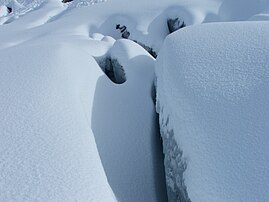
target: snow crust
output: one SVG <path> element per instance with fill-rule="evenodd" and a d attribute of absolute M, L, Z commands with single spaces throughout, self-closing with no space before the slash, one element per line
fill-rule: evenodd
<path fill-rule="evenodd" d="M 268 22 L 239 22 L 237 23 L 216 23 L 200 25 L 185 28 L 168 36 L 161 51 L 156 64 L 157 86 L 157 109 L 160 114 L 160 124 L 163 129 L 162 135 L 165 140 L 176 140 L 177 146 L 165 148 L 166 160 L 172 151 L 173 155 L 167 163 L 166 167 L 174 173 L 173 178 L 169 177 L 169 173 L 166 174 L 168 179 L 172 179 L 168 185 L 172 191 L 170 198 L 179 193 L 182 180 L 187 188 L 188 195 L 191 201 L 267 201 L 269 197 L 268 193 L 269 183 L 269 164 L 268 151 L 269 139 L 268 135 L 269 131 L 268 123 L 269 115 L 268 105 L 269 99 L 268 93 L 269 71 Z M 175 166 L 174 162 L 186 162 L 187 168 L 182 177 L 182 170 Z M 181 177 L 178 182 L 176 177 Z"/>

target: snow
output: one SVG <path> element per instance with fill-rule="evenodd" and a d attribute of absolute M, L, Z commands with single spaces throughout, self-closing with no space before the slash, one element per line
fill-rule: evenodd
<path fill-rule="evenodd" d="M 166 182 L 170 201 L 177 200 L 179 196 L 184 201 L 201 199 L 206 196 L 207 201 L 219 201 L 208 197 L 216 197 L 220 201 L 230 193 L 233 200 L 241 201 L 234 187 L 238 186 L 242 190 L 242 199 L 267 200 L 265 191 L 268 187 L 265 148 L 268 144 L 268 138 L 252 153 L 245 148 L 249 140 L 254 142 L 250 147 L 256 147 L 261 140 L 256 136 L 250 137 L 258 123 L 265 131 L 266 101 L 259 92 L 266 92 L 266 86 L 262 87 L 267 75 L 266 68 L 257 69 L 252 67 L 263 67 L 267 60 L 266 55 L 268 40 L 265 36 L 268 32 L 264 23 L 243 23 L 211 25 L 190 27 L 202 23 L 224 21 L 267 20 L 268 0 L 251 0 L 234 2 L 229 0 L 192 0 L 188 1 L 170 0 L 165 1 L 87 0 L 77 0 L 63 4 L 60 0 L 0 0 L 0 130 L 0 201 L 167 201 Z M 176 134 L 182 130 L 190 131 L 204 129 L 205 121 L 217 126 L 209 126 L 209 131 L 217 131 L 222 135 L 226 132 L 217 130 L 224 116 L 228 117 L 224 129 L 234 120 L 237 124 L 230 131 L 242 129 L 234 143 L 243 141 L 242 151 L 238 147 L 224 155 L 223 149 L 218 152 L 230 163 L 216 161 L 212 153 L 202 153 L 195 159 L 196 147 L 192 148 L 192 143 L 203 151 L 209 142 L 204 140 L 190 141 Z M 155 107 L 155 99 L 154 72 L 155 60 L 144 48 L 158 54 L 165 40 L 169 34 L 158 60 L 158 64 L 168 62 L 179 69 L 166 69 L 158 68 L 158 95 L 165 93 L 158 101 L 163 121 L 161 131 L 163 138 L 165 155 L 166 184 L 165 180 L 160 134 Z M 243 187 L 239 179 L 227 190 L 222 191 L 223 185 L 232 182 L 222 176 L 231 174 L 224 171 L 220 166 L 234 166 L 234 158 L 239 158 L 242 165 L 249 166 L 245 171 L 250 177 Z M 184 22 L 188 27 L 170 36 L 166 20 L 177 18 Z M 192 100 L 177 101 L 178 96 L 185 92 L 193 88 Z M 107 58 L 111 59 L 114 81 L 105 74 Z M 115 28 L 117 24 L 125 26 L 130 34 L 129 39 L 122 39 L 122 33 Z M 213 159 L 216 163 L 216 167 L 212 166 L 211 170 L 207 169 L 200 176 L 198 166 L 212 165 L 207 163 Z M 260 166 L 251 167 L 253 162 L 244 161 L 246 155 L 252 158 L 254 154 L 260 157 L 256 162 Z M 208 113 L 199 109 L 208 106 L 207 102 L 219 103 Z M 171 123 L 177 120 L 175 114 L 184 114 L 186 119 L 178 125 Z M 207 61 L 220 68 L 227 65 L 227 71 L 207 68 Z M 233 62 L 240 62 L 239 69 L 233 70 L 227 58 L 231 58 Z M 258 101 L 243 101 L 249 97 L 253 98 L 253 92 L 257 92 Z M 172 85 L 186 80 L 186 89 Z M 248 184 L 251 180 L 257 183 L 251 192 Z M 219 145 L 226 149 L 234 146 L 233 141 L 231 145 L 225 144 Z M 202 113 L 208 115 L 208 119 L 198 119 Z M 168 51 L 171 57 L 163 54 L 171 46 L 175 48 Z M 211 61 L 211 57 L 222 58 L 219 62 Z M 230 108 L 221 116 L 216 112 Z M 176 77 L 185 75 L 185 80 L 178 81 Z M 188 59 L 184 65 L 178 56 Z M 263 176 L 264 181 L 255 181 L 258 176 Z M 234 39 L 238 42 L 228 51 Z M 177 71 L 186 67 L 184 75 Z M 230 82 L 218 82 L 220 77 Z M 209 150 L 215 151 L 215 147 L 210 144 Z M 257 111 L 250 107 L 251 103 L 257 107 Z M 179 188 L 181 195 L 173 195 Z M 236 112 L 234 119 L 230 118 L 232 112 Z M 221 139 L 222 144 L 231 139 Z M 8 13 L 7 6 L 12 8 L 12 12 Z M 232 156 L 235 150 L 241 154 Z M 206 160 L 201 164 L 200 156 Z M 196 58 L 202 54 L 208 57 Z M 255 87 L 261 91 L 251 91 Z M 220 180 L 219 184 L 215 183 L 214 179 Z M 195 81 L 196 73 L 201 72 Z M 212 172 L 215 167 L 220 171 Z M 244 104 L 237 108 L 242 100 Z M 207 80 L 200 82 L 204 76 Z M 202 176 L 209 178 L 206 182 Z M 250 196 L 247 191 L 256 195 Z M 213 116 L 216 122 L 211 122 Z M 242 68 L 248 64 L 247 69 Z M 192 181 L 197 178 L 197 183 Z"/>
<path fill-rule="evenodd" d="M 0 127 L 2 132 L 0 136 L 0 167 L 1 171 L 0 180 L 0 201 L 108 201 L 166 201 L 165 182 L 160 139 L 152 95 L 154 72 L 154 59 L 142 48 L 132 41 L 118 40 L 99 32 L 90 32 L 88 21 L 82 18 L 89 18 L 89 9 L 80 8 L 67 10 L 65 6 L 56 1 L 50 0 L 31 11 L 15 19 L 8 17 L 10 23 L 1 25 L 0 40 L 1 94 Z M 111 82 L 98 65 L 94 58 L 112 54 L 123 66 L 128 79 L 123 85 L 117 85 Z M 84 9 L 84 14 L 77 15 Z"/>
<path fill-rule="evenodd" d="M 0 201 L 43 201 L 58 200 L 75 201 L 100 200 L 114 201 L 115 197 L 108 183 L 100 160 L 92 131 L 88 122 L 94 90 L 99 76 L 103 74 L 95 61 L 77 47 L 62 43 L 54 43 L 50 41 L 51 45 L 40 43 L 15 47 L 0 52 L 1 62 L 1 118 L 0 125 L 1 131 L 1 177 L 0 186 L 1 192 Z M 85 102 L 90 106 L 84 106 Z"/>
<path fill-rule="evenodd" d="M 256 14 L 249 19 L 249 20 L 256 21 L 268 21 L 269 19 L 269 6 L 261 12 L 257 14 Z"/>
<path fill-rule="evenodd" d="M 160 143 L 156 121 L 156 116 L 153 99 L 151 97 L 153 85 L 154 71 L 154 59 L 141 47 L 132 41 L 123 39 L 115 42 L 114 46 L 110 50 L 110 55 L 120 63 L 124 68 L 127 79 L 122 85 L 113 84 L 105 75 L 98 79 L 94 100 L 92 119 L 92 127 L 98 148 L 108 179 L 113 190 L 119 201 L 166 201 L 165 188 L 166 190 L 164 178 L 161 176 L 164 172 L 161 162 L 162 157 L 160 148 L 158 146 Z"/>
<path fill-rule="evenodd" d="M 0 17 L 6 16 L 8 14 L 8 10 L 6 6 L 0 6 Z"/>
<path fill-rule="evenodd" d="M 219 15 L 221 20 L 224 21 L 240 21 L 249 19 L 252 16 L 261 12 L 267 7 L 269 6 L 269 1 L 267 0 L 236 0 L 238 1 L 230 0 L 226 0 L 224 1 L 223 1 L 219 9 Z"/>
<path fill-rule="evenodd" d="M 269 56 L 268 45 L 268 22 L 240 22 L 235 23 L 213 23 L 188 27 L 172 34 L 167 37 L 156 63 L 157 86 L 157 109 L 160 113 L 160 122 L 163 139 L 170 142 L 165 143 L 166 167 L 173 171 L 173 178 L 167 173 L 168 184 L 170 191 L 170 198 L 175 197 L 183 186 L 175 180 L 181 177 L 186 187 L 190 201 L 267 201 L 269 197 L 268 193 L 269 183 L 268 135 L 269 129 L 267 122 L 269 118 L 268 107 Z M 181 163 L 181 167 L 176 167 L 172 161 Z M 184 163 L 188 165 L 184 173 Z M 175 158 L 170 157 L 172 151 Z M 174 140 L 176 145 L 171 144 Z"/>

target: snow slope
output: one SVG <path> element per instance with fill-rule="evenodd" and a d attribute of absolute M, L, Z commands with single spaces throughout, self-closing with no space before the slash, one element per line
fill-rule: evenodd
<path fill-rule="evenodd" d="M 42 42 L 34 42 L 24 45 L 9 48 L 0 51 L 1 82 L 0 111 L 1 115 L 0 126 L 1 130 L 0 143 L 0 167 L 1 171 L 0 178 L 0 201 L 63 201 L 86 201 L 90 200 L 99 201 L 114 201 L 115 197 L 107 181 L 98 153 L 93 133 L 88 121 L 96 84 L 99 76 L 103 74 L 96 62 L 78 47 L 66 43 L 46 40 Z"/>
<path fill-rule="evenodd" d="M 236 1 L 206 0 L 200 1 L 196 0 L 184 1 L 174 0 L 162 1 L 148 0 L 131 1 L 121 0 L 98 1 L 92 0 L 76 0 L 72 3 L 64 4 L 57 0 L 0 0 L 0 70 L 1 107 L 0 114 L 0 201 L 115 201 L 166 201 L 166 196 L 159 133 L 154 110 L 154 59 L 142 48 L 131 40 L 136 41 L 140 44 L 158 53 L 168 33 L 167 20 L 179 17 L 188 26 L 205 22 L 245 20 L 266 14 L 263 8 L 269 8 L 268 0 L 252 1 Z M 113 83 L 101 69 L 100 59 L 108 56 L 115 59 L 121 67 L 115 69 L 116 76 L 124 72 L 127 80 L 120 85 Z M 116 24 L 125 25 L 130 33 L 129 40 L 123 40 L 120 31 L 116 29 Z M 185 163 L 179 159 L 179 168 L 185 169 Z M 13 11 L 7 14 L 7 6 L 11 7 Z M 170 141 L 168 145 L 176 145 L 176 141 Z M 169 173 L 172 184 L 174 174 Z M 243 12 L 239 12 L 242 7 L 246 8 Z M 175 151 L 181 152 L 179 148 Z M 92 4 L 88 7 L 81 7 Z"/>
<path fill-rule="evenodd" d="M 105 75 L 99 78 L 97 83 L 94 100 L 92 119 L 92 127 L 102 162 L 110 184 L 119 201 L 167 201 L 163 164 L 162 166 L 162 151 L 159 146 L 161 143 L 157 123 L 157 119 L 152 96 L 154 73 L 154 60 L 142 47 L 131 41 L 122 39 L 115 42 L 109 53 L 113 59 L 116 59 L 123 66 L 127 80 L 121 85 L 112 83 Z"/>
<path fill-rule="evenodd" d="M 168 141 L 165 145 L 166 167 L 170 199 L 175 199 L 179 193 L 185 193 L 186 189 L 191 201 L 245 201 L 269 201 L 269 159 L 268 155 L 269 149 L 268 125 L 269 115 L 268 105 L 269 99 L 268 93 L 269 85 L 269 59 L 268 22 L 238 22 L 236 23 L 215 23 L 189 27 L 174 33 L 167 37 L 156 64 L 157 84 L 157 109 L 160 114 L 160 121 L 163 140 Z M 172 144 L 173 140 L 177 144 Z"/>
<path fill-rule="evenodd" d="M 91 34 L 86 23 L 82 25 L 79 23 L 81 16 L 70 10 L 70 18 L 61 17 L 57 18 L 53 21 L 48 22 L 49 11 L 65 8 L 60 3 L 49 1 L 38 8 L 1 27 L 0 37 L 4 39 L 0 41 L 1 81 L 1 120 L 0 127 L 2 132 L 0 137 L 1 147 L 0 156 L 1 164 L 0 201 L 75 201 L 113 201 L 117 200 L 126 201 L 166 201 L 165 182 L 162 160 L 161 145 L 152 96 L 154 69 L 154 59 L 142 48 L 130 40 L 116 42 L 112 38 L 101 34 Z M 129 81 L 122 85 L 116 85 L 104 74 L 94 58 L 107 55 L 108 53 L 117 58 L 126 68 L 126 75 Z M 73 24 L 68 23 L 71 17 L 74 21 Z M 108 127 L 104 127 L 107 120 Z"/>

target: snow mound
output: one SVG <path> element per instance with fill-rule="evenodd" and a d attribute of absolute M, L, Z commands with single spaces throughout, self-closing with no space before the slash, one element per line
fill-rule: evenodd
<path fill-rule="evenodd" d="M 66 4 L 62 3 L 61 0 L 4 0 L 0 1 L 0 24 L 8 24 L 21 17 L 28 13 L 27 18 L 34 21 L 32 24 L 36 26 L 39 26 L 46 23 L 54 20 L 65 14 L 65 12 L 70 11 L 75 8 L 80 7 L 92 5 L 98 3 L 105 2 L 105 0 L 75 0 Z M 3 6 L 11 9 L 12 11 L 9 15 L 3 10 L 2 12 Z"/>
<path fill-rule="evenodd" d="M 245 20 L 254 15 L 267 14 L 261 9 L 268 7 L 268 0 L 248 1 L 239 0 L 237 5 L 234 1 L 198 0 L 183 1 L 179 0 L 156 1 L 152 0 L 139 0 L 135 1 L 113 0 L 98 4 L 101 0 L 75 0 L 65 4 L 60 0 L 0 0 L 1 7 L 0 28 L 0 81 L 1 85 L 0 106 L 0 191 L 0 201 L 115 201 L 166 201 L 166 197 L 159 132 L 154 109 L 155 91 L 153 84 L 155 58 L 169 32 L 169 23 L 171 32 L 183 27 L 182 21 L 188 26 L 205 22 L 219 21 Z M 263 83 L 261 75 L 267 76 L 265 69 L 248 68 L 245 73 L 241 68 L 234 70 L 235 76 L 230 76 L 230 70 L 224 71 L 226 83 L 218 79 L 222 74 L 205 67 L 203 57 L 198 57 L 192 61 L 202 66 L 192 65 L 191 61 L 182 65 L 193 67 L 198 72 L 205 72 L 190 80 L 186 89 L 196 89 L 197 100 L 203 98 L 208 102 L 219 102 L 236 103 L 251 96 L 251 88 L 255 83 L 259 85 Z M 180 145 L 177 136 L 179 129 L 174 127 L 172 112 L 178 114 L 182 108 L 168 109 L 178 92 L 174 91 L 167 105 L 164 97 L 158 99 L 161 116 L 162 133 L 166 155 L 166 175 L 170 200 L 187 201 L 194 198 L 193 190 L 189 195 L 186 191 L 195 189 L 190 177 L 185 180 L 184 173 L 188 173 L 190 169 L 197 168 L 197 163 L 192 166 L 193 153 Z M 228 48 L 225 39 L 231 44 L 231 38 L 243 38 L 245 43 L 238 44 L 250 52 L 250 56 L 241 50 L 238 52 L 249 56 L 239 59 L 243 63 L 259 60 L 257 64 L 262 66 L 264 51 L 256 48 L 254 37 L 263 37 L 263 27 L 254 25 L 255 29 L 246 28 L 252 34 L 243 34 L 239 37 L 235 27 L 230 25 L 231 33 L 227 31 L 211 34 L 213 39 L 222 39 L 214 49 L 208 48 L 208 53 L 215 57 L 221 55 L 225 66 L 230 58 L 235 59 L 226 52 Z M 199 34 L 184 35 L 180 44 L 184 50 L 194 50 L 187 47 L 207 48 L 207 38 L 204 33 L 209 33 L 205 27 Z M 111 82 L 101 69 L 98 58 L 109 57 L 113 60 L 113 72 L 116 83 Z M 170 79 L 157 87 L 161 93 L 163 88 L 168 93 L 175 88 L 166 88 L 167 83 L 173 85 Z M 188 61 L 192 52 L 181 53 L 178 49 L 179 55 Z M 193 127 L 182 124 L 178 126 L 192 130 L 201 125 L 195 123 Z M 124 35 L 116 28 L 118 24 L 129 32 Z M 184 111 L 190 105 L 201 106 L 194 103 L 183 102 Z M 165 70 L 165 75 L 159 74 L 158 83 L 162 83 L 160 76 L 170 75 L 170 70 Z M 186 78 L 193 77 L 192 71 L 185 71 Z M 178 33 L 168 38 L 165 44 L 169 44 Z M 258 51 L 258 58 L 251 57 L 252 51 Z M 176 53 L 169 63 L 178 62 Z M 248 5 L 244 13 L 238 12 L 244 5 Z M 189 33 L 190 28 L 183 28 L 180 33 Z M 204 59 L 215 65 L 208 56 Z M 123 36 L 131 40 L 120 40 Z M 216 186 L 217 191 L 211 191 L 217 194 L 220 189 Z M 263 46 L 269 42 L 265 38 Z M 172 72 L 174 77 L 179 72 Z M 211 118 L 216 115 L 208 113 Z M 208 79 L 201 81 L 202 76 Z M 246 43 L 249 37 L 251 43 Z M 244 112 L 242 116 L 249 117 Z M 185 151 L 191 156 L 190 160 Z M 162 53 L 158 60 L 163 58 Z M 236 119 L 239 123 L 239 114 Z M 197 198 L 203 195 L 198 193 Z M 160 104 L 165 103 L 165 108 Z M 225 29 L 220 26 L 219 30 Z"/>
<path fill-rule="evenodd" d="M 81 7 L 93 5 L 93 4 L 106 2 L 108 0 L 75 0 L 73 1 L 68 5 L 73 8 L 76 7 Z"/>
<path fill-rule="evenodd" d="M 95 89 L 99 77 L 103 74 L 95 60 L 80 47 L 63 42 L 47 40 L 41 42 L 33 41 L 28 45 L 16 46 L 0 51 L 1 82 L 0 109 L 1 114 L 0 125 L 1 130 L 0 141 L 0 201 L 103 201 L 117 201 L 109 185 L 100 159 L 92 130 L 89 122 Z"/>
<path fill-rule="evenodd" d="M 267 0 L 235 0 L 237 1 L 231 0 L 223 0 L 220 7 L 219 6 L 219 10 L 218 14 L 221 21 L 240 21 L 247 20 L 254 15 L 258 14 L 263 11 L 263 10 L 269 6 L 269 1 Z"/>
<path fill-rule="evenodd" d="M 166 201 L 164 173 L 162 161 L 161 145 L 152 96 L 154 73 L 154 59 L 140 46 L 129 40 L 121 40 L 115 41 L 112 37 L 97 33 L 90 35 L 87 22 L 80 23 L 81 15 L 77 15 L 82 8 L 69 13 L 67 18 L 62 17 L 51 23 L 44 23 L 48 3 L 6 26 L 1 26 L 0 37 L 5 39 L 0 42 L 1 81 L 1 111 L 0 127 L 2 131 L 0 138 L 0 201 L 22 200 L 35 201 L 113 201 L 117 200 L 130 201 Z M 113 84 L 102 71 L 94 59 L 109 53 L 120 62 L 126 70 L 127 80 L 123 85 Z"/>
<path fill-rule="evenodd" d="M 167 200 L 163 167 L 162 161 L 161 140 L 160 142 L 157 120 L 157 115 L 154 108 L 154 103 L 152 97 L 152 92 L 154 76 L 154 64 L 155 60 L 141 47 L 130 40 L 122 39 L 116 41 L 114 45 L 106 55 L 116 60 L 121 64 L 124 69 L 126 77 L 126 81 L 121 84 L 114 84 L 104 75 L 99 78 L 96 87 L 91 123 L 102 162 L 110 185 L 118 200 L 134 202 L 139 201 L 165 201 Z"/>
<path fill-rule="evenodd" d="M 181 199 L 177 196 L 187 194 L 191 201 L 250 201 L 268 201 L 269 197 L 268 191 L 269 187 L 269 127 L 268 123 L 269 117 L 269 50 L 269 22 L 242 22 L 240 23 L 217 23 L 207 24 L 185 28 L 168 36 L 157 60 L 156 68 L 157 82 L 157 110 L 160 114 L 160 123 L 164 144 L 165 162 L 169 199 Z M 172 144 L 175 140 L 176 145 Z"/>
<path fill-rule="evenodd" d="M 9 12 L 7 7 L 5 6 L 0 6 L 0 17 L 6 16 Z"/>

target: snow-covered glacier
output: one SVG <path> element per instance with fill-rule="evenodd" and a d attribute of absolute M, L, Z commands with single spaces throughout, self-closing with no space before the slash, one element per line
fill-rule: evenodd
<path fill-rule="evenodd" d="M 210 202 L 217 201 L 252 202 L 269 201 L 269 135 L 269 110 L 268 106 L 269 100 L 269 22 L 235 22 L 233 23 L 214 23 L 194 26 L 185 28 L 168 36 L 165 41 L 156 63 L 157 109 L 160 115 L 160 124 L 164 147 L 167 185 L 169 199 L 173 201 L 202 201 Z"/>

